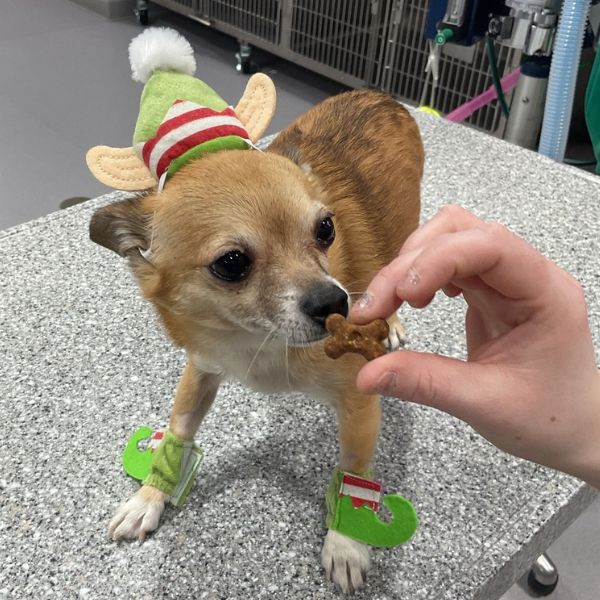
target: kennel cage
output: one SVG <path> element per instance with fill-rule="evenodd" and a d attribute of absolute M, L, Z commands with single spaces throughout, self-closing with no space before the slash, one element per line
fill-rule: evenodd
<path fill-rule="evenodd" d="M 240 43 L 239 61 L 241 70 L 247 71 L 250 67 L 250 47 L 255 46 L 353 88 L 368 87 L 380 89 L 409 104 L 419 105 L 427 75 L 425 69 L 429 54 L 428 45 L 424 35 L 429 2 L 413 0 L 153 0 L 154 4 L 168 8 L 237 38 Z M 455 56 L 448 49 L 441 54 L 435 108 L 445 114 L 491 86 L 488 70 L 488 60 L 483 44 L 477 44 L 462 56 Z M 500 106 L 495 101 L 470 116 L 465 122 L 475 127 L 496 134 L 504 124 Z M 518 64 L 520 53 L 502 46 L 498 50 L 498 66 L 502 74 Z"/>

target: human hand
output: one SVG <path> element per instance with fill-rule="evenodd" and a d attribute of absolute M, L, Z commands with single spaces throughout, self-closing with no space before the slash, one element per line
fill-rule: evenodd
<path fill-rule="evenodd" d="M 600 488 L 600 375 L 596 365 L 583 290 L 576 280 L 521 239 L 498 224 L 486 223 L 460 207 L 452 206 L 445 208 L 408 238 L 398 257 L 376 275 L 364 296 L 351 310 L 350 319 L 358 324 L 390 316 L 404 300 L 417 309 L 427 306 L 440 288 L 450 297 L 462 294 L 468 305 L 465 324 L 468 354 L 466 362 L 434 354 L 405 351 L 391 353 L 368 363 L 358 374 L 357 387 L 364 393 L 380 393 L 438 408 L 465 421 L 499 448 L 518 456 L 570 473 Z"/>

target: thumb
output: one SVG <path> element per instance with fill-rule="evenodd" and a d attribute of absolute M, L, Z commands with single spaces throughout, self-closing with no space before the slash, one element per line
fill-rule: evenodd
<path fill-rule="evenodd" d="M 370 362 L 362 368 L 357 377 L 357 388 L 364 393 L 378 393 L 437 408 L 468 422 L 480 400 L 485 397 L 484 387 L 485 367 L 474 363 L 470 363 L 434 354 L 409 351 L 397 351 Z"/>

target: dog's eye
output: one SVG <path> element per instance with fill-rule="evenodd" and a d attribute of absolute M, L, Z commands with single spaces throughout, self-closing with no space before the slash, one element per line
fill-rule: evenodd
<path fill-rule="evenodd" d="M 241 280 L 246 277 L 250 269 L 251 261 L 249 257 L 241 251 L 235 250 L 227 253 L 217 259 L 210 267 L 211 272 L 217 277 L 223 280 L 232 282 Z"/>
<path fill-rule="evenodd" d="M 327 216 L 318 223 L 316 230 L 316 238 L 318 243 L 323 247 L 329 247 L 333 242 L 335 238 L 335 231 L 333 222 L 331 217 Z"/>

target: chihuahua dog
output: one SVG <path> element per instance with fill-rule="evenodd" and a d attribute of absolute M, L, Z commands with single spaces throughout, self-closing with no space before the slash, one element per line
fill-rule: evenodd
<path fill-rule="evenodd" d="M 292 123 L 275 140 L 267 151 L 224 150 L 192 161 L 173 175 L 163 190 L 106 206 L 95 213 L 89 226 L 92 240 L 126 257 L 145 298 L 153 304 L 173 342 L 186 350 L 188 361 L 176 392 L 169 427 L 177 436 L 192 440 L 211 405 L 221 382 L 232 377 L 260 392 L 302 391 L 334 407 L 339 423 L 339 465 L 343 470 L 360 473 L 370 468 L 380 425 L 379 397 L 359 394 L 354 380 L 365 359 L 349 354 L 335 361 L 324 356 L 325 318 L 334 312 L 347 316 L 353 294 L 363 292 L 374 274 L 393 259 L 419 220 L 423 149 L 417 126 L 407 111 L 390 97 L 376 91 L 353 91 L 325 100 Z M 330 529 L 323 544 L 322 560 L 327 576 L 347 592 L 361 587 L 370 562 L 368 547 Z M 115 540 L 141 538 L 156 528 L 168 497 L 156 488 L 144 486 L 115 513 L 108 530 Z M 395 316 L 391 318 L 390 348 L 396 348 L 403 331 Z"/>

